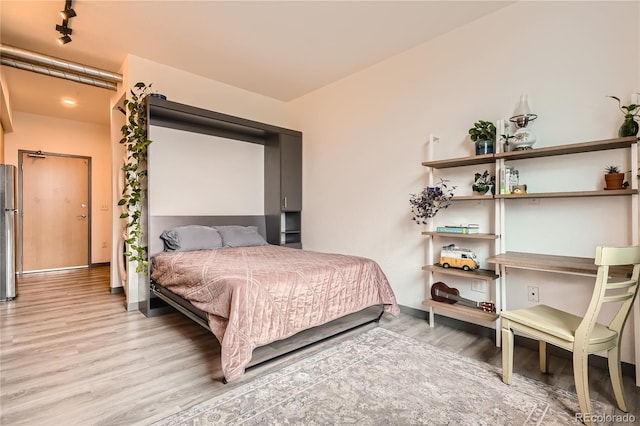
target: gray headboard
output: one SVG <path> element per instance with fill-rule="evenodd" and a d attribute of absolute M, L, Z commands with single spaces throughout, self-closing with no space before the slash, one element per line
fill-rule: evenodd
<path fill-rule="evenodd" d="M 164 248 L 163 243 L 160 237 L 163 231 L 177 226 L 192 225 L 203 225 L 207 226 L 228 225 L 257 226 L 260 234 L 266 239 L 266 233 L 265 216 L 150 216 L 148 225 L 149 235 L 149 250 L 148 252 L 150 257 L 159 252 L 162 252 Z"/>

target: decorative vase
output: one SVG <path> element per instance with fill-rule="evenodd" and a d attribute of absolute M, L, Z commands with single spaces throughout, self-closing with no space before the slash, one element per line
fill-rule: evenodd
<path fill-rule="evenodd" d="M 536 136 L 529 128 L 523 127 L 517 129 L 514 134 L 514 138 L 511 143 L 515 150 L 531 149 L 533 144 L 536 142 Z"/>
<path fill-rule="evenodd" d="M 637 136 L 639 129 L 639 125 L 635 120 L 633 116 L 626 116 L 623 123 L 619 129 L 618 136 L 620 137 Z"/>
<path fill-rule="evenodd" d="M 605 189 L 623 189 L 624 173 L 608 173 L 604 175 L 605 179 L 605 185 L 606 183 Z"/>
<path fill-rule="evenodd" d="M 492 141 L 479 141 L 475 142 L 475 154 L 477 155 L 481 155 L 494 153 L 494 142 Z"/>

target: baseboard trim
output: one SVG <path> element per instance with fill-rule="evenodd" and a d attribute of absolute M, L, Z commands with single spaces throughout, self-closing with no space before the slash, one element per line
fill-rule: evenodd
<path fill-rule="evenodd" d="M 436 323 L 491 339 L 495 344 L 495 329 L 436 314 Z M 513 344 L 523 346 L 538 352 L 539 345 L 537 340 L 523 336 L 515 335 Z M 400 305 L 401 312 L 416 318 L 423 319 L 428 322 L 429 317 L 429 313 L 423 310 Z M 589 365 L 598 368 L 608 370 L 608 362 L 607 358 L 599 355 L 591 355 L 589 358 Z M 548 345 L 548 350 L 551 355 L 563 358 L 572 359 L 572 354 L 571 352 L 552 345 Z M 631 377 L 635 379 L 636 365 L 625 362 L 621 362 L 622 374 Z"/>
<path fill-rule="evenodd" d="M 113 294 L 120 294 L 124 293 L 124 287 L 111 287 L 110 289 L 110 293 Z"/>

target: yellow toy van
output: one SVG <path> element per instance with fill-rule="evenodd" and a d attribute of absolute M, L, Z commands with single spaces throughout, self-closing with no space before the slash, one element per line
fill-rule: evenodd
<path fill-rule="evenodd" d="M 441 250 L 440 261 L 440 265 L 445 268 L 453 267 L 462 269 L 466 271 L 478 269 L 479 267 L 479 263 L 475 254 L 472 250 L 456 247 L 454 243 L 447 246 L 443 246 Z"/>

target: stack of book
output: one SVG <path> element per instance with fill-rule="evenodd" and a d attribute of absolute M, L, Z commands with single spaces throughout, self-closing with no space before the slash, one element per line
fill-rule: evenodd
<path fill-rule="evenodd" d="M 475 224 L 470 224 L 468 225 L 449 225 L 437 227 L 435 231 L 442 233 L 470 234 L 479 233 L 479 225 Z"/>

